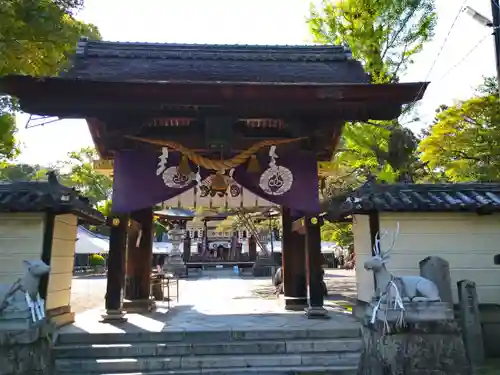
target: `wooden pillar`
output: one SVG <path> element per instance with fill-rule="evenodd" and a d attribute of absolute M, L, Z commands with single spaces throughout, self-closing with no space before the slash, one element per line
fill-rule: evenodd
<path fill-rule="evenodd" d="M 139 310 L 146 310 L 150 309 L 150 280 L 152 268 L 153 226 L 153 212 L 152 208 L 142 209 L 143 210 L 134 211 L 131 215 L 132 222 L 128 230 L 128 244 L 127 249 L 125 298 L 129 301 L 125 305 L 126 311 Z"/>
<path fill-rule="evenodd" d="M 249 260 L 252 261 L 256 261 L 257 257 L 257 247 L 256 240 L 254 235 L 251 235 L 249 238 L 248 242 L 249 250 Z"/>
<path fill-rule="evenodd" d="M 307 280 L 309 291 L 309 301 L 308 299 L 309 306 L 306 312 L 308 316 L 312 318 L 327 317 L 327 311 L 323 308 L 324 300 L 323 275 L 322 265 L 321 238 L 320 230 L 321 226 L 320 220 L 316 217 L 305 217 L 306 241 L 306 253 L 307 275 Z"/>
<path fill-rule="evenodd" d="M 125 262 L 127 238 L 128 214 L 112 214 L 110 218 L 111 231 L 110 232 L 108 261 L 107 284 L 105 300 L 106 315 L 103 318 L 104 321 L 113 320 L 124 320 L 122 312 L 123 291 L 125 272 Z"/>
<path fill-rule="evenodd" d="M 190 260 L 191 254 L 191 239 L 187 234 L 183 242 L 183 258 L 184 262 L 188 262 Z"/>
<path fill-rule="evenodd" d="M 290 212 L 290 209 L 283 207 L 282 214 L 283 231 L 282 236 L 282 271 L 284 287 L 285 305 L 285 309 L 290 310 L 303 310 L 307 305 L 307 297 L 305 263 L 305 236 L 297 232 L 292 232 L 292 227 L 293 219 Z"/>
<path fill-rule="evenodd" d="M 45 229 L 43 237 L 42 249 L 42 253 L 41 260 L 49 266 L 51 265 L 53 240 L 55 221 L 55 214 L 52 212 L 47 212 L 45 215 Z M 49 274 L 43 275 L 40 280 L 39 291 L 40 297 L 46 300 L 48 291 Z"/>

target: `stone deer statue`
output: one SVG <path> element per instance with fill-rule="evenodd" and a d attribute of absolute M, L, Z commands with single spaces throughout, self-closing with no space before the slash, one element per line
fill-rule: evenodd
<path fill-rule="evenodd" d="M 377 236 L 374 247 L 374 256 L 364 262 L 364 269 L 373 271 L 377 286 L 381 292 L 380 298 L 388 302 L 401 301 L 441 301 L 437 286 L 431 281 L 420 276 L 404 276 L 396 277 L 387 269 L 386 265 L 390 257 L 390 253 L 394 246 L 399 233 L 399 222 L 396 230 L 393 234 L 391 244 L 386 251 L 382 251 L 380 247 L 381 241 L 390 233 L 386 230 L 381 236 Z"/>
<path fill-rule="evenodd" d="M 15 313 L 30 310 L 33 322 L 41 320 L 45 317 L 45 305 L 44 300 L 40 298 L 38 291 L 40 282 L 40 278 L 50 272 L 50 266 L 46 265 L 42 260 L 38 260 L 24 261 L 23 263 L 25 270 L 22 277 L 12 284 L 8 284 L 0 285 L 0 317 L 5 312 Z"/>

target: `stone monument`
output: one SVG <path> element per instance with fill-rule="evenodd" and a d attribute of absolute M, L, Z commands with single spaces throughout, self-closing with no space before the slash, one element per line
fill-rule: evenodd
<path fill-rule="evenodd" d="M 419 262 L 420 274 L 423 277 L 432 281 L 438 289 L 442 301 L 453 304 L 453 299 L 451 279 L 450 275 L 449 264 L 446 260 L 436 256 L 430 256 Z"/>
<path fill-rule="evenodd" d="M 49 273 L 50 267 L 40 260 L 24 261 L 24 275 L 12 284 L 0 285 L 0 375 L 14 374 L 18 375 L 25 374 L 51 374 L 50 357 L 51 343 L 49 339 L 55 328 L 48 322 L 45 316 L 45 302 L 40 296 L 38 292 L 41 277 Z"/>
<path fill-rule="evenodd" d="M 465 375 L 472 374 L 467 360 L 458 322 L 454 321 L 454 314 L 451 304 L 441 301 L 438 288 L 432 281 L 420 276 L 395 276 L 385 267 L 399 232 L 399 225 L 393 235 L 392 242 L 387 251 L 382 252 L 380 248 L 381 241 L 390 233 L 387 231 L 375 240 L 374 256 L 363 264 L 365 268 L 374 272 L 377 290 L 372 301 L 367 307 L 363 321 L 363 331 L 364 349 L 358 369 L 358 375 L 402 375 L 442 374 Z"/>
<path fill-rule="evenodd" d="M 480 319 L 478 298 L 475 283 L 469 280 L 461 280 L 457 282 L 459 302 L 459 318 L 462 330 L 463 338 L 469 360 L 473 369 L 481 368 L 485 363 L 485 354 L 482 333 L 482 328 Z"/>
<path fill-rule="evenodd" d="M 183 255 L 180 249 L 180 244 L 182 243 L 184 234 L 184 230 L 180 229 L 179 225 L 175 224 L 173 228 L 168 233 L 170 240 L 172 244 L 172 249 L 167 260 L 164 265 L 163 270 L 166 273 L 171 273 L 176 276 L 184 276 L 186 273 L 186 268 L 185 264 L 183 260 Z"/>

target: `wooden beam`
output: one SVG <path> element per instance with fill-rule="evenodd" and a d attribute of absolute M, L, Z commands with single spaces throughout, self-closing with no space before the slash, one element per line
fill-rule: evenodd
<path fill-rule="evenodd" d="M 207 107 L 202 109 L 204 114 L 215 116 L 230 115 L 240 118 L 248 118 L 253 117 L 258 118 L 289 117 L 315 115 L 333 118 L 346 121 L 390 120 L 398 117 L 402 113 L 399 105 L 380 101 L 372 104 L 366 104 L 362 102 L 321 103 L 278 103 L 274 105 L 268 104 L 235 103 L 230 106 L 225 105 Z M 62 98 L 48 99 L 33 97 L 20 100 L 21 107 L 24 111 L 41 115 L 53 115 L 62 118 L 105 117 L 111 112 L 120 113 L 126 108 L 138 111 L 153 111 L 157 112 L 169 102 L 149 102 L 139 99 L 133 99 L 114 101 L 104 98 L 83 98 L 77 101 Z M 187 110 L 171 110 L 162 112 L 164 116 L 174 117 L 199 115 L 199 111 Z"/>
<path fill-rule="evenodd" d="M 134 101 L 141 97 L 144 101 L 154 101 L 161 97 L 164 103 L 198 105 L 217 105 L 221 103 L 227 106 L 232 106 L 238 102 L 253 103 L 263 103 L 268 102 L 274 105 L 295 103 L 299 106 L 314 102 L 321 102 L 331 105 L 335 102 L 377 102 L 386 104 L 393 102 L 399 105 L 421 99 L 428 83 L 421 82 L 394 84 L 299 84 L 224 82 L 116 82 L 94 81 L 61 77 L 48 77 L 41 79 L 33 77 L 17 75 L 2 77 L 1 82 L 4 92 L 21 98 L 48 98 L 70 100 L 76 103 L 84 99 L 105 99 L 109 102 L 116 101 Z"/>

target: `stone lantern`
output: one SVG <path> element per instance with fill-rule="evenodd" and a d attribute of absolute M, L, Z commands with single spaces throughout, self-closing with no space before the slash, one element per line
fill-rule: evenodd
<path fill-rule="evenodd" d="M 169 238 L 172 245 L 172 249 L 167 261 L 164 266 L 164 271 L 171 273 L 177 276 L 180 276 L 185 274 L 186 267 L 182 258 L 182 254 L 180 250 L 180 244 L 182 243 L 184 235 L 184 230 L 181 229 L 178 224 L 175 224 L 173 229 L 171 229 L 168 233 Z"/>

